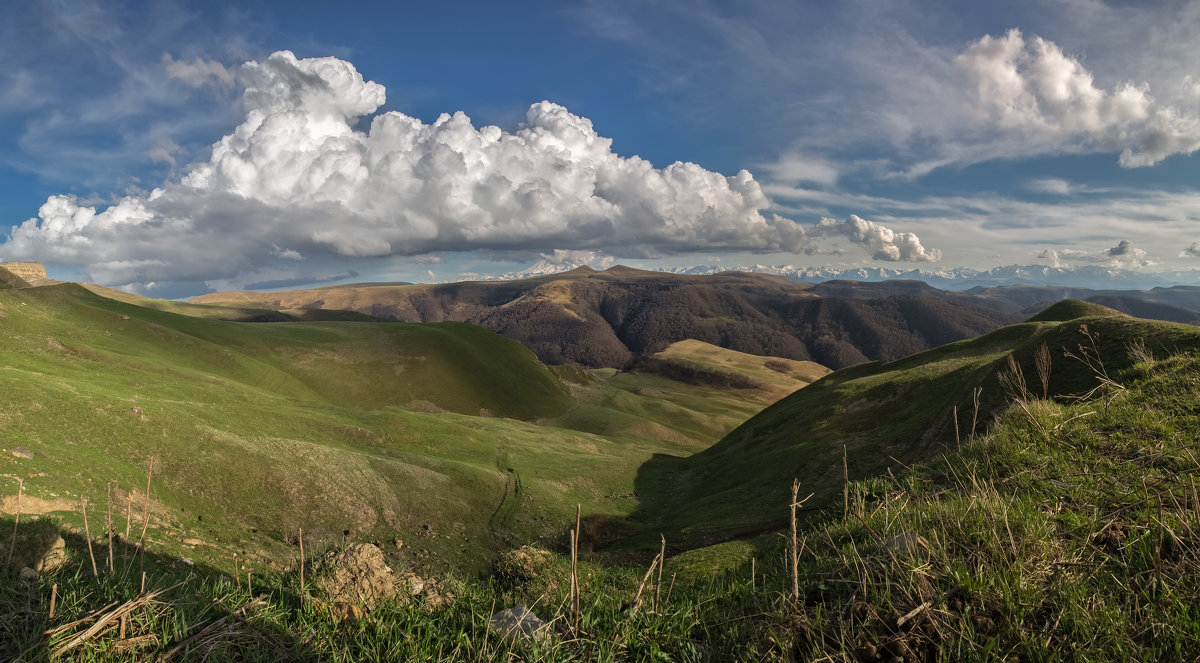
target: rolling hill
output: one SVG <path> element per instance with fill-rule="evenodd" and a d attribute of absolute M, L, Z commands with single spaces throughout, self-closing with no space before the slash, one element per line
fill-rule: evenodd
<path fill-rule="evenodd" d="M 643 507 L 635 518 L 641 528 L 663 532 L 686 548 L 782 527 L 785 511 L 762 509 L 763 504 L 784 504 L 793 477 L 800 480 L 804 493 L 815 493 L 803 509 L 806 516 L 841 507 L 843 446 L 853 480 L 895 472 L 956 447 L 955 407 L 960 439 L 971 436 L 971 420 L 981 432 L 1011 397 L 998 378 L 1008 369 L 1009 355 L 1016 359 L 1030 391 L 1042 395 L 1034 355 L 1043 344 L 1051 351 L 1052 363 L 1047 393 L 1065 401 L 1098 385 L 1097 372 L 1080 360 L 1064 356 L 1067 350 L 1080 357 L 1094 352 L 1112 374 L 1134 363 L 1138 347 L 1171 354 L 1200 348 L 1200 329 L 1191 326 L 1133 318 L 1094 303 L 1065 299 L 1024 323 L 1008 326 L 974 339 L 957 342 L 891 362 L 873 362 L 839 370 L 766 408 L 709 448 L 686 458 L 658 456 L 640 468 L 637 484 Z M 980 410 L 974 415 L 974 389 L 981 388 Z"/>
<path fill-rule="evenodd" d="M 407 560 L 463 570 L 483 568 L 495 553 L 521 541 L 556 540 L 580 503 L 593 516 L 621 520 L 637 507 L 633 481 L 639 466 L 655 454 L 686 455 L 705 448 L 784 392 L 805 385 L 822 367 L 756 357 L 722 365 L 747 382 L 735 389 L 644 372 L 545 366 L 521 344 L 477 326 L 456 322 L 420 324 L 337 320 L 256 324 L 208 318 L 209 306 L 103 297 L 77 284 L 0 288 L 0 473 L 10 478 L 0 510 L 13 510 L 18 477 L 23 480 L 24 513 L 54 513 L 78 528 L 80 497 L 116 509 L 145 506 L 146 473 L 153 458 L 151 542 L 156 550 L 226 567 L 232 550 L 264 563 L 290 556 L 289 543 L 303 527 L 312 545 L 351 540 L 408 541 Z M 671 357 L 710 354 L 701 346 L 689 346 Z"/>
<path fill-rule="evenodd" d="M 874 359 L 891 360 L 950 341 L 972 337 L 1020 319 L 1014 307 L 979 306 L 968 296 L 947 297 L 930 288 L 879 297 L 820 296 L 813 286 L 774 276 L 733 272 L 706 276 L 672 275 L 617 266 L 601 272 L 583 267 L 564 273 L 512 282 L 474 282 L 437 285 L 367 284 L 270 293 L 224 292 L 195 297 L 191 303 L 241 307 L 249 303 L 289 309 L 342 309 L 387 319 L 410 321 L 460 320 L 479 325 L 521 342 L 547 364 L 570 363 L 587 367 L 621 367 L 681 340 L 693 339 L 744 353 L 815 362 L 835 368 Z"/>

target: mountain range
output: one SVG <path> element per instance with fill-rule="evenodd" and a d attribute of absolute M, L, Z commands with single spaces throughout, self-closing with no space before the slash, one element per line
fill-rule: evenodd
<path fill-rule="evenodd" d="M 1028 285 L 1104 289 L 1145 289 L 1183 285 L 1200 285 L 1200 270 L 1181 270 L 1154 272 L 1104 265 L 1016 265 L 1000 266 L 983 270 L 965 267 L 950 267 L 939 269 L 900 269 L 884 267 L 804 266 L 759 264 L 734 266 L 702 264 L 677 267 L 663 267 L 653 270 L 671 274 L 710 275 L 731 271 L 778 275 L 798 281 L 815 283 L 833 280 L 850 280 L 871 282 L 895 280 L 918 280 L 942 289 L 960 291 L 980 287 L 993 287 L 1013 285 Z M 525 269 L 497 275 L 470 275 L 470 280 L 489 281 L 512 281 L 567 272 L 581 265 L 543 260 Z"/>

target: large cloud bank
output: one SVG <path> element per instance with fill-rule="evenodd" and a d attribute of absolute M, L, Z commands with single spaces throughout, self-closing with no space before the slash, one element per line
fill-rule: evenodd
<path fill-rule="evenodd" d="M 1156 103 L 1145 86 L 1124 82 L 1107 91 L 1096 86 L 1093 75 L 1079 60 L 1064 53 L 1056 44 L 1036 36 L 1028 40 L 1015 28 L 1001 37 L 985 36 L 968 47 L 954 62 L 966 76 L 973 93 L 969 110 L 977 123 L 999 132 L 1019 135 L 1026 151 L 1047 151 L 1064 147 L 1070 151 L 1120 151 L 1120 165 L 1134 167 L 1153 165 L 1173 154 L 1189 154 L 1200 149 L 1200 116 Z"/>
<path fill-rule="evenodd" d="M 34 217 L 14 228 L 0 251 L 8 258 L 29 258 L 80 267 L 88 278 L 106 284 L 144 284 L 157 281 L 237 283 L 299 274 L 297 265 L 386 256 L 412 256 L 451 251 L 601 251 L 621 257 L 648 257 L 695 251 L 797 252 L 815 237 L 836 234 L 864 246 L 878 258 L 890 260 L 936 260 L 915 237 L 857 219 L 837 232 L 821 224 L 813 234 L 793 221 L 763 212 L 771 205 L 754 178 L 745 170 L 729 177 L 680 161 L 659 170 L 644 159 L 614 155 L 610 140 L 597 134 L 590 121 L 548 101 L 532 104 L 520 129 L 510 133 L 493 126 L 475 127 L 464 113 L 444 114 L 430 125 L 394 111 L 372 116 L 367 130 L 357 128 L 385 102 L 384 86 L 365 80 L 350 63 L 334 58 L 298 59 L 290 52 L 277 52 L 263 61 L 246 63 L 235 75 L 244 89 L 245 121 L 213 146 L 210 160 L 190 165 L 185 175 L 146 194 L 126 197 L 100 211 L 67 195 L 51 196 Z M 175 66 L 194 85 L 207 75 L 228 82 L 223 67 Z"/>

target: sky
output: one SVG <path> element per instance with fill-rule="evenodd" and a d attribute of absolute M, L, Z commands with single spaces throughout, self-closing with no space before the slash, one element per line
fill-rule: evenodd
<path fill-rule="evenodd" d="M 442 282 L 519 270 L 534 264 L 660 267 L 754 264 L 870 266 L 931 270 L 1008 265 L 1101 266 L 1140 271 L 1200 270 L 1200 1 L 1019 0 L 1002 3 L 910 1 L 661 1 L 372 3 L 31 0 L 0 8 L 0 260 L 41 260 L 55 278 L 89 281 L 171 299 L 227 289 L 272 289 L 360 281 Z"/>

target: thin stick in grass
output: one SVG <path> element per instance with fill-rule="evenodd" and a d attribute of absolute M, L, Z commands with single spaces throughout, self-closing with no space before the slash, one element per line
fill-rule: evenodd
<path fill-rule="evenodd" d="M 971 430 L 968 439 L 973 442 L 975 438 L 978 417 L 980 406 L 980 400 L 982 389 L 982 387 L 976 387 L 973 391 L 973 402 L 974 408 L 973 412 Z"/>
<path fill-rule="evenodd" d="M 300 582 L 301 596 L 302 600 L 306 594 L 305 589 L 305 560 L 303 538 L 303 531 L 300 527 L 299 532 L 300 560 Z"/>
<path fill-rule="evenodd" d="M 629 613 L 631 617 L 637 613 L 643 603 L 641 598 L 647 584 L 654 573 L 661 559 L 659 556 L 656 556 L 643 578 L 635 595 L 633 603 Z"/>
<path fill-rule="evenodd" d="M 791 493 L 790 510 L 790 525 L 791 541 L 790 564 L 790 573 L 792 581 L 792 589 L 789 599 L 793 604 L 797 603 L 799 594 L 798 585 L 797 520 L 796 516 L 798 505 L 798 493 L 800 485 L 798 478 L 795 478 L 793 484 Z"/>
<path fill-rule="evenodd" d="M 659 557 L 664 563 L 659 564 L 655 588 L 654 610 L 657 613 L 659 609 L 659 601 L 661 584 L 663 568 L 665 564 L 665 537 L 660 533 L 661 543 Z"/>
<path fill-rule="evenodd" d="M 56 602 L 57 597 L 58 587 L 57 583 L 52 586 L 49 610 L 48 619 L 52 621 L 54 617 Z"/>
<path fill-rule="evenodd" d="M 83 515 L 83 519 L 85 527 L 85 534 L 94 577 L 98 577 L 98 570 L 94 555 L 87 515 L 87 501 L 85 497 L 81 496 L 81 510 Z"/>
<path fill-rule="evenodd" d="M 113 547 L 113 531 L 112 508 L 112 481 L 107 486 L 107 501 L 106 524 L 106 532 L 108 543 L 108 565 L 110 574 L 114 572 Z"/>
<path fill-rule="evenodd" d="M 138 545 L 141 568 L 144 575 L 144 566 L 145 550 L 144 546 L 146 533 L 147 532 L 149 515 L 151 481 L 155 458 L 151 457 L 149 463 L 143 520 L 143 526 Z"/>
<path fill-rule="evenodd" d="M 8 558 L 6 562 L 6 566 L 11 566 L 12 557 L 16 547 L 16 541 L 21 511 L 21 504 L 23 492 L 23 479 L 17 478 L 19 485 L 17 504 L 17 512 L 15 517 L 13 530 L 10 542 Z"/>
<path fill-rule="evenodd" d="M 848 451 L 847 446 L 843 443 L 843 455 L 844 503 L 844 519 L 848 519 L 849 507 L 849 485 L 848 462 Z"/>
<path fill-rule="evenodd" d="M 953 416 L 956 447 L 957 450 L 961 450 L 961 442 L 957 408 L 956 404 L 953 409 Z"/>
<path fill-rule="evenodd" d="M 752 593 L 756 593 L 756 558 L 752 556 L 751 573 L 752 589 Z"/>

